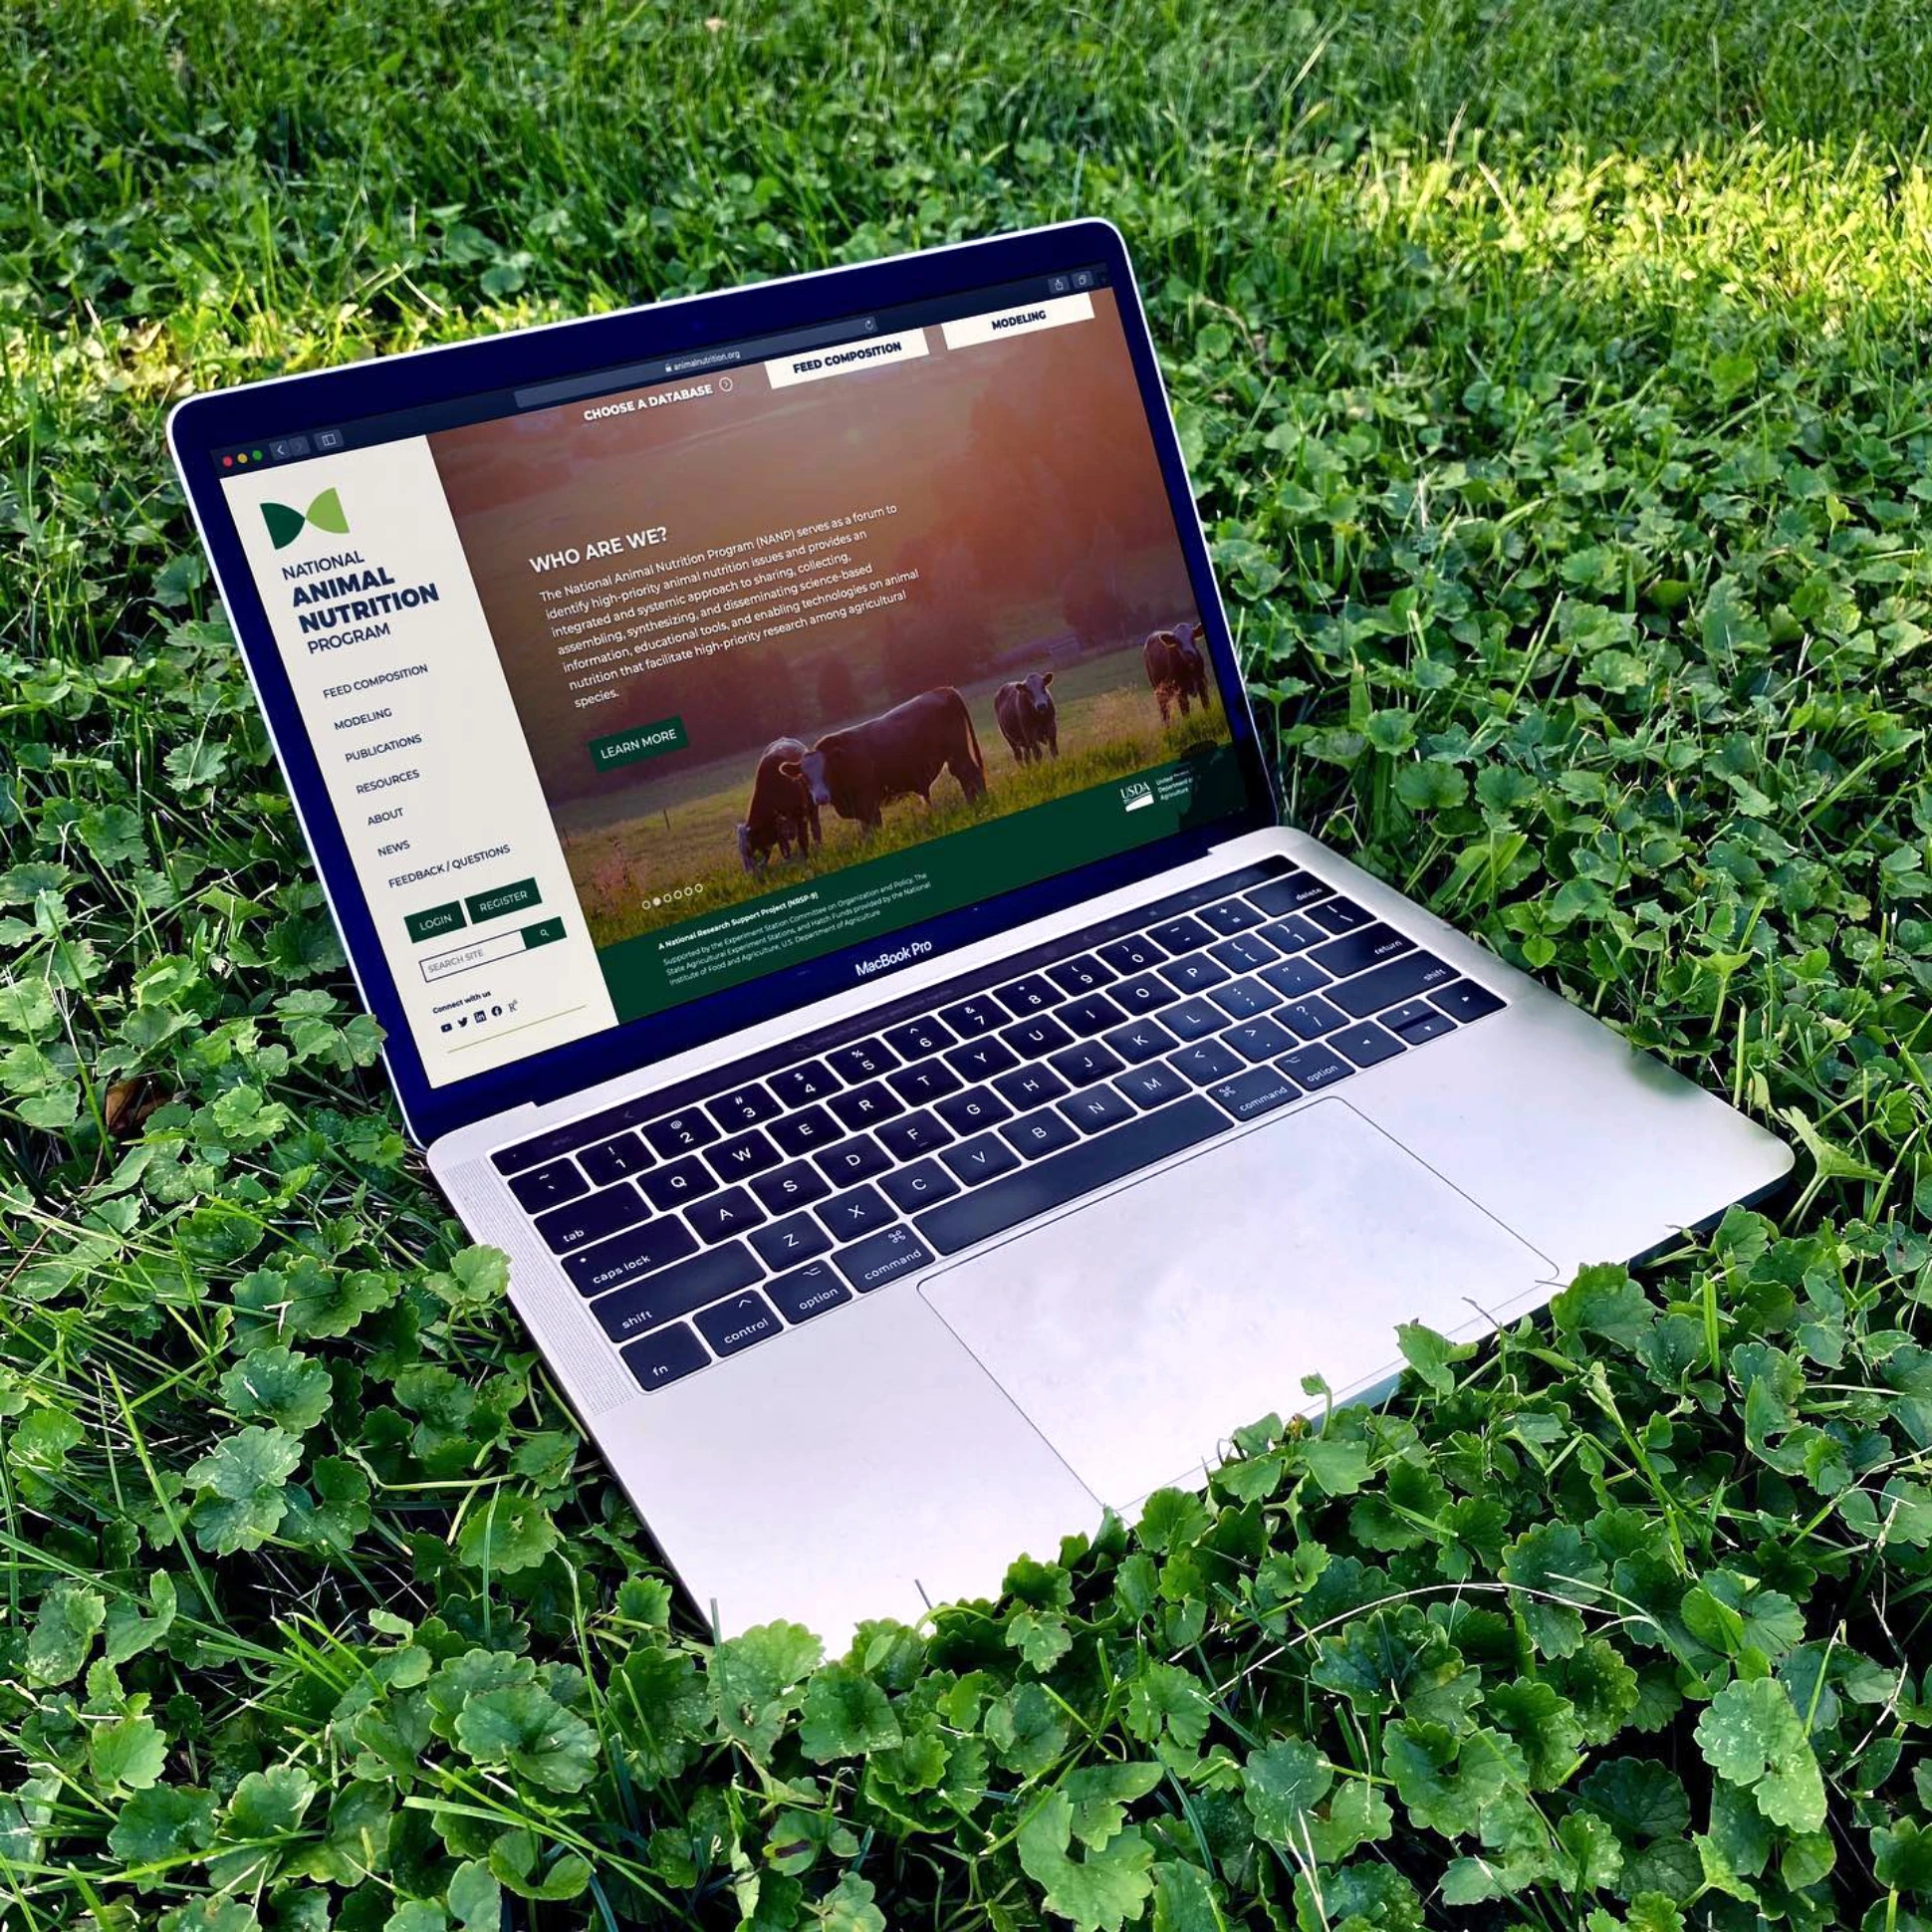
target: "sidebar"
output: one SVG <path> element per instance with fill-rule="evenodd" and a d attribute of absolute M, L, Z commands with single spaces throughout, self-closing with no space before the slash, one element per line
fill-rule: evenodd
<path fill-rule="evenodd" d="M 616 1019 L 426 440 L 415 438 L 225 478 L 225 490 L 278 645 L 431 1084 L 443 1085 L 604 1029 Z"/>

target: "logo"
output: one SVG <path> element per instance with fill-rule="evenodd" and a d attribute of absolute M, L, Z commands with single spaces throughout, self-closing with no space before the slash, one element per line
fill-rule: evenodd
<path fill-rule="evenodd" d="M 1154 802 L 1152 788 L 1147 782 L 1135 781 L 1121 786 L 1120 791 L 1121 802 L 1124 811 L 1131 812 L 1151 806 Z"/>
<path fill-rule="evenodd" d="M 294 542 L 308 525 L 338 535 L 348 535 L 350 526 L 340 501 L 339 491 L 334 486 L 318 494 L 304 512 L 278 502 L 264 501 L 260 507 L 274 546 L 278 551 Z"/>

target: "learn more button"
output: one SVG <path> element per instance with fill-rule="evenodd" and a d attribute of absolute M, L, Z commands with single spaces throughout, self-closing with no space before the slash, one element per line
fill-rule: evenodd
<path fill-rule="evenodd" d="M 534 907 L 541 903 L 541 893 L 534 877 L 511 883 L 479 894 L 466 896 L 464 901 L 471 923 L 477 924 L 514 912 Z"/>

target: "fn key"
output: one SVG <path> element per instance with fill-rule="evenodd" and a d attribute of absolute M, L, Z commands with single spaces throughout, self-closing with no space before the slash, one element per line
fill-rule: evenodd
<path fill-rule="evenodd" d="M 706 1365 L 710 1357 L 689 1327 L 680 1322 L 648 1334 L 620 1351 L 638 1384 L 647 1391 L 658 1389 Z"/>

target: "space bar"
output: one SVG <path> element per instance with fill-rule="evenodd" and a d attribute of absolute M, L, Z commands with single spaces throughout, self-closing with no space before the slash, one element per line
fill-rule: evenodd
<path fill-rule="evenodd" d="M 950 1254 L 1154 1163 L 1226 1128 L 1232 1123 L 1209 1100 L 1194 1094 L 945 1203 L 914 1219 L 919 1232 L 942 1254 Z"/>

